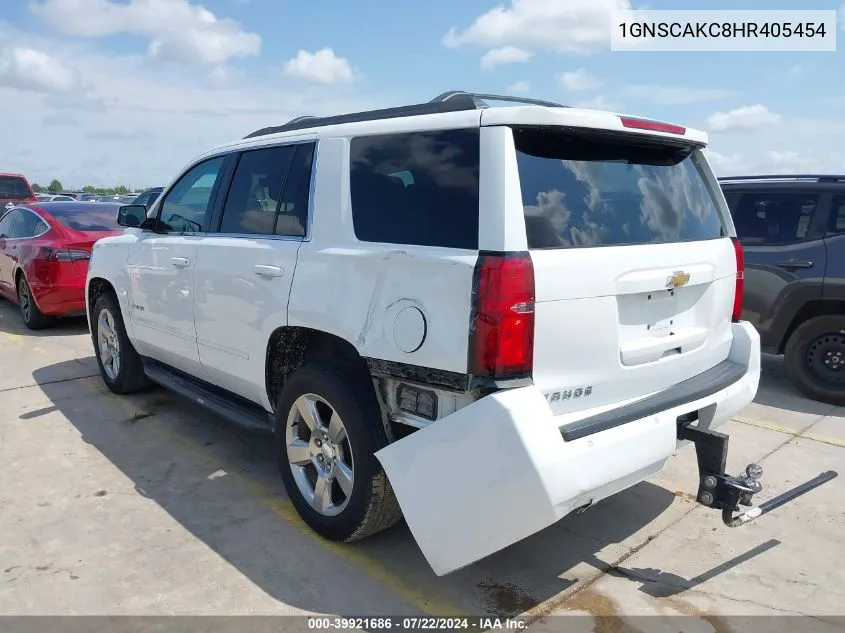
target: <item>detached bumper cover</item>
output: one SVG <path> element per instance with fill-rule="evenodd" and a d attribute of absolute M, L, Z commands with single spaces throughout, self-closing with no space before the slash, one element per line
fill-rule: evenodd
<path fill-rule="evenodd" d="M 578 429 L 579 420 L 560 428 L 542 393 L 532 385 L 492 394 L 376 452 L 392 484 L 409 527 L 423 553 L 437 576 L 453 572 L 546 528 L 578 508 L 620 492 L 659 472 L 677 447 L 677 417 L 698 410 L 700 427 L 716 428 L 747 405 L 756 395 L 760 374 L 760 337 L 750 323 L 733 323 L 734 340 L 726 364 L 698 384 L 708 389 L 689 390 L 689 401 L 673 403 L 668 394 L 680 392 L 680 385 L 666 392 L 665 408 L 655 411 L 654 400 L 637 416 L 601 429 L 593 426 L 585 436 L 583 430 L 566 440 L 567 429 Z"/>

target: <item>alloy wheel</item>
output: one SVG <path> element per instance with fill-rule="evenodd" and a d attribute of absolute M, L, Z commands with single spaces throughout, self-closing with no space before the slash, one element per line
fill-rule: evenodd
<path fill-rule="evenodd" d="M 338 412 L 322 397 L 311 393 L 301 395 L 294 403 L 287 417 L 285 436 L 287 454 L 293 478 L 300 493 L 315 511 L 325 516 L 336 516 L 346 508 L 352 493 L 354 480 L 354 466 L 351 449 L 345 426 Z"/>

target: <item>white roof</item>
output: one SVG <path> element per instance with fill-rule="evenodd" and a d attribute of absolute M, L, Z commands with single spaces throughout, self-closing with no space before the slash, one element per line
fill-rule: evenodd
<path fill-rule="evenodd" d="M 403 116 L 304 128 L 233 141 L 216 147 L 202 155 L 209 156 L 237 149 L 256 147 L 287 141 L 346 137 L 377 134 L 501 125 L 566 126 L 624 132 L 671 139 L 682 139 L 706 145 L 709 141 L 706 132 L 677 125 L 676 133 L 625 126 L 623 119 L 667 125 L 666 123 L 636 116 L 597 110 L 573 108 L 562 108 L 532 105 L 521 105 L 409 116 Z"/>

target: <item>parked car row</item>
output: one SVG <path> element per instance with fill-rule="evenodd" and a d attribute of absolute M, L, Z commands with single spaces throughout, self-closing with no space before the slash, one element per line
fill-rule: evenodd
<path fill-rule="evenodd" d="M 41 193 L 34 192 L 29 182 L 23 174 L 0 173 L 0 208 L 9 208 L 17 202 L 47 202 L 64 201 L 103 202 L 126 204 L 138 204 L 149 205 L 161 194 L 162 187 L 149 188 L 139 193 L 107 195 L 100 195 L 83 192 Z"/>
<path fill-rule="evenodd" d="M 757 177 L 717 181 L 706 157 L 707 136 L 687 127 L 606 112 L 588 112 L 522 97 L 497 98 L 519 105 L 490 109 L 485 101 L 498 97 L 455 91 L 421 104 L 327 118 L 304 117 L 259 131 L 197 157 L 153 203 L 15 202 L 0 222 L 0 292 L 18 304 L 28 327 L 43 327 L 51 315 L 86 312 L 102 380 L 115 394 L 133 393 L 155 382 L 244 427 L 273 434 L 281 478 L 293 505 L 311 529 L 334 541 L 356 541 L 404 519 L 436 574 L 453 572 L 659 472 L 682 441 L 696 444 L 700 503 L 720 512 L 726 525 L 741 525 L 765 513 L 758 507 L 742 513 L 760 487 L 760 468 L 750 464 L 741 478 L 726 474 L 727 436 L 715 431 L 754 399 L 760 378 L 761 335 L 773 351 L 785 352 L 798 386 L 822 399 L 845 402 L 845 383 L 838 372 L 845 363 L 845 302 L 825 273 L 835 273 L 844 177 Z M 812 482 L 781 496 L 779 505 L 820 484 Z"/>
<path fill-rule="evenodd" d="M 18 304 L 26 327 L 37 329 L 49 325 L 54 318 L 85 314 L 84 286 L 92 245 L 96 240 L 121 230 L 116 220 L 118 208 L 123 204 L 145 205 L 154 202 L 163 188 L 151 188 L 137 195 L 99 196 L 76 192 L 64 195 L 34 193 L 25 176 L 21 174 L 0 174 L 0 285 L 0 295 Z"/>

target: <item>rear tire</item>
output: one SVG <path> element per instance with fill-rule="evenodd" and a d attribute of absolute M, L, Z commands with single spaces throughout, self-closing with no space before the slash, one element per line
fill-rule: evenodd
<path fill-rule="evenodd" d="M 801 393 L 814 400 L 833 405 L 845 405 L 845 316 L 827 315 L 812 318 L 799 325 L 789 338 L 784 351 L 786 370 L 793 383 Z"/>
<path fill-rule="evenodd" d="M 145 374 L 142 359 L 132 345 L 126 332 L 118 301 L 112 293 L 106 292 L 99 296 L 91 313 L 91 331 L 95 354 L 101 375 L 108 389 L 117 394 L 127 394 L 139 391 L 148 387 L 150 383 Z"/>
<path fill-rule="evenodd" d="M 395 524 L 402 516 L 396 497 L 384 471 L 374 454 L 388 443 L 381 412 L 370 376 L 354 362 L 330 361 L 303 367 L 287 379 L 279 397 L 275 418 L 275 435 L 278 465 L 285 488 L 292 503 L 305 522 L 317 533 L 330 540 L 349 542 L 367 537 Z"/>
<path fill-rule="evenodd" d="M 22 274 L 18 282 L 17 290 L 19 307 L 21 312 L 22 319 L 26 327 L 31 330 L 38 330 L 46 328 L 52 323 L 52 319 L 41 312 L 36 303 L 34 295 L 31 288 L 26 279 L 25 275 Z"/>

